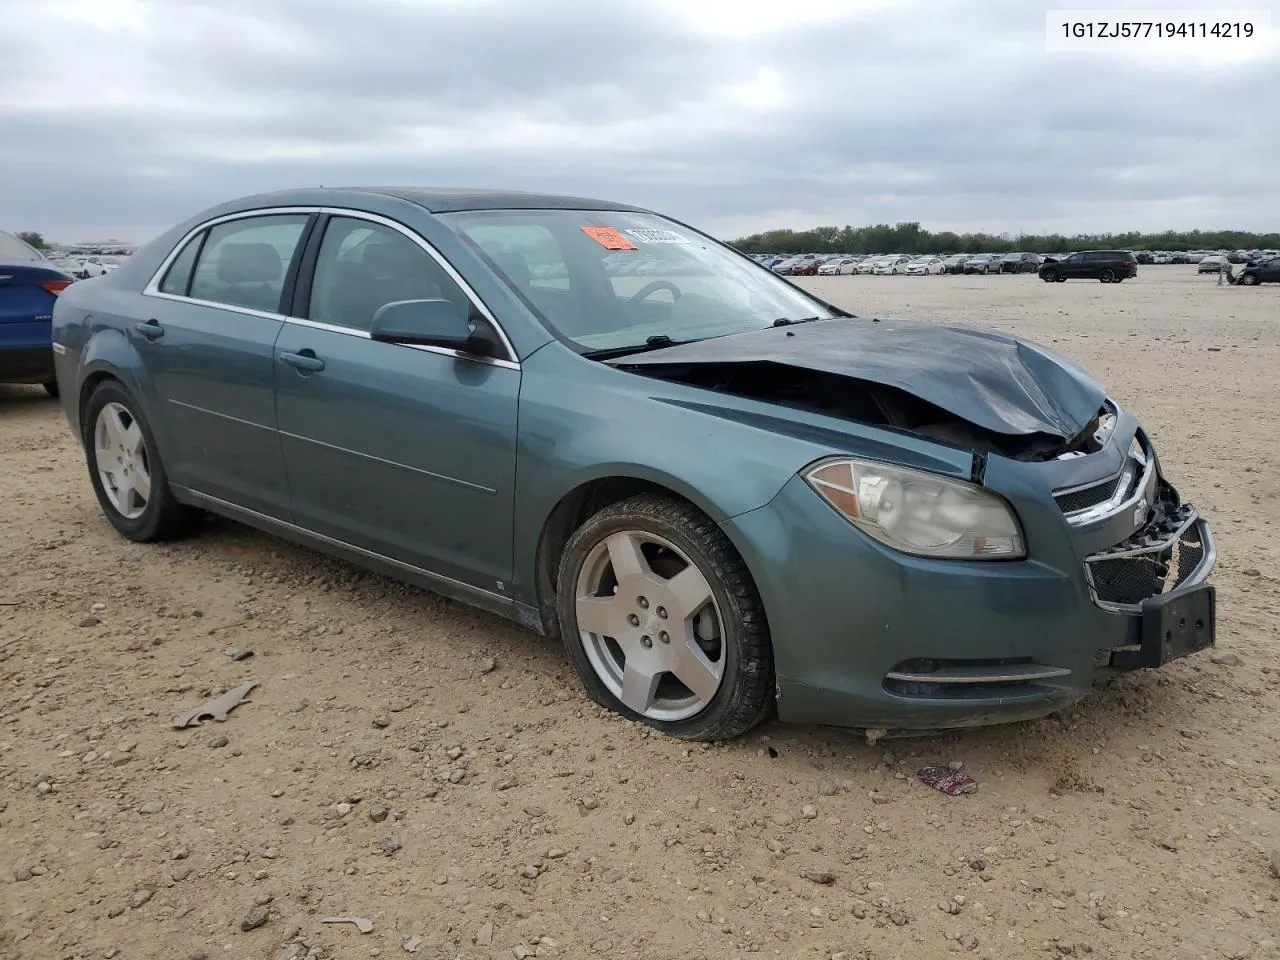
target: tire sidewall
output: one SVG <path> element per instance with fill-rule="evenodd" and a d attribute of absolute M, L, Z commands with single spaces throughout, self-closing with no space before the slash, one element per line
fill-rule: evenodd
<path fill-rule="evenodd" d="M 592 700 L 633 720 L 680 738 L 700 739 L 700 730 L 715 728 L 719 716 L 737 695 L 742 679 L 743 612 L 735 596 L 724 587 L 703 547 L 691 540 L 679 526 L 655 517 L 612 516 L 591 518 L 571 536 L 562 555 L 557 580 L 557 615 L 567 654 Z M 720 687 L 710 703 L 695 716 L 680 721 L 661 721 L 648 718 L 632 710 L 615 697 L 597 674 L 587 655 L 576 620 L 576 588 L 582 565 L 593 548 L 606 537 L 625 530 L 636 530 L 657 535 L 671 542 L 696 564 L 708 582 L 721 615 L 722 640 L 725 660 Z"/>
<path fill-rule="evenodd" d="M 154 436 L 138 402 L 127 389 L 116 381 L 106 381 L 95 388 L 86 405 L 82 428 L 82 439 L 92 486 L 106 518 L 118 531 L 130 539 L 149 540 L 157 537 L 163 518 L 164 500 L 171 497 L 165 472 L 158 453 Z M 104 489 L 97 464 L 94 448 L 94 435 L 99 414 L 106 405 L 115 402 L 124 406 L 138 425 L 145 443 L 151 479 L 151 495 L 142 514 L 135 518 L 128 518 L 122 515 L 111 502 Z"/>

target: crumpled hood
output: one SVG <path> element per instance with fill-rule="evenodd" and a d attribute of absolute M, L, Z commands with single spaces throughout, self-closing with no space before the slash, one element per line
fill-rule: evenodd
<path fill-rule="evenodd" d="M 693 364 L 774 363 L 859 379 L 900 389 L 989 431 L 1010 435 L 1046 434 L 1071 441 L 1095 420 L 1106 396 L 1104 387 L 1072 362 L 1040 346 L 1006 335 L 981 329 L 913 321 L 882 320 L 854 317 L 812 322 L 721 337 L 612 359 L 611 363 L 623 369 Z"/>

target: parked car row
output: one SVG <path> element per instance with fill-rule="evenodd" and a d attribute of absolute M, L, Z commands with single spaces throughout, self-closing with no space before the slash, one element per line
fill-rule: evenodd
<path fill-rule="evenodd" d="M 883 275 L 914 275 L 1013 273 L 1035 273 L 1047 257 L 1033 253 L 1020 252 L 1005 254 L 957 254 L 945 257 L 939 255 L 873 254 L 867 255 L 807 254 L 793 256 L 757 255 L 753 258 L 778 274 L 789 276 L 825 276 L 862 274 Z"/>

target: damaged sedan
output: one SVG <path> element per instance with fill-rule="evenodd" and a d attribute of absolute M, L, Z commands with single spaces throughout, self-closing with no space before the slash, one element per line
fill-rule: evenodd
<path fill-rule="evenodd" d="M 561 641 L 587 693 L 601 704 L 681 739 L 718 740 L 742 734 L 775 711 L 782 720 L 907 733 L 1036 718 L 1078 701 L 1101 673 L 1155 667 L 1214 644 L 1214 545 L 1207 523 L 1166 478 L 1156 449 L 1136 418 L 1075 364 L 1035 344 L 975 328 L 858 317 L 818 298 L 694 228 L 640 208 L 597 200 L 459 189 L 372 188 L 300 190 L 234 200 L 174 227 L 109 275 L 73 285 L 58 299 L 52 327 L 62 407 L 86 454 L 89 479 L 106 518 L 124 537 L 147 543 L 195 533 L 208 513 L 225 516 L 508 618 Z"/>

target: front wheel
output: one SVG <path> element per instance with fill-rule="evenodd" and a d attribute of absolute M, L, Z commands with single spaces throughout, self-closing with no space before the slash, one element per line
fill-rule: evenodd
<path fill-rule="evenodd" d="M 589 695 L 600 704 L 680 739 L 718 741 L 742 735 L 763 720 L 773 708 L 773 663 L 771 643 L 762 603 L 744 562 L 716 524 L 690 505 L 651 495 L 640 495 L 602 509 L 569 538 L 558 571 L 557 614 L 568 656 Z"/>
<path fill-rule="evenodd" d="M 138 542 L 151 542 L 174 538 L 188 532 L 199 512 L 177 501 L 169 487 L 150 427 L 142 417 L 140 405 L 119 382 L 108 380 L 99 385 L 89 398 L 82 423 L 84 445 L 93 488 L 106 518 L 125 537 Z"/>
<path fill-rule="evenodd" d="M 1247 273 L 1242 274 L 1237 282 L 1241 285 L 1251 286 L 1260 283 L 1257 274 Z"/>
<path fill-rule="evenodd" d="M 1057 270 L 1046 270 L 1042 275 L 1042 279 L 1046 282 L 1056 282 L 1059 276 Z"/>
<path fill-rule="evenodd" d="M 1098 278 L 1101 283 L 1112 283 L 1115 279 L 1115 272 L 1109 269 L 1104 269 L 1099 273 Z"/>

